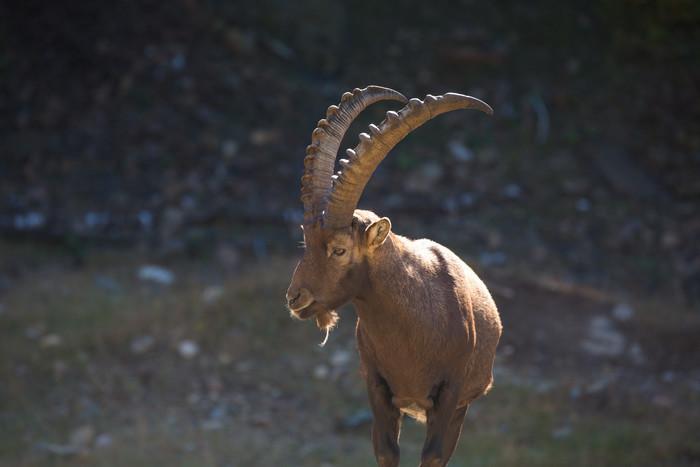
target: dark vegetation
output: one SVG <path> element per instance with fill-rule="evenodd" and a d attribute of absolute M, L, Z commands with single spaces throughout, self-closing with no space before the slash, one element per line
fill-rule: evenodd
<path fill-rule="evenodd" d="M 365 395 L 357 372 L 349 310 L 325 350 L 319 352 L 314 328 L 290 321 L 283 306 L 302 211 L 298 195 L 304 149 L 315 123 L 346 89 L 373 83 L 389 86 L 411 97 L 456 90 L 484 99 L 497 111 L 490 120 L 465 113 L 449 114 L 415 132 L 388 157 L 371 182 L 360 205 L 391 217 L 396 232 L 432 238 L 454 249 L 484 275 L 502 311 L 505 329 L 493 392 L 474 406 L 453 465 L 698 465 L 700 273 L 700 6 L 692 0 L 557 2 L 370 2 L 194 1 L 51 2 L 30 0 L 0 3 L 0 375 L 0 465 L 371 465 Z M 422 432 L 409 424 L 401 446 L 406 459 L 416 459 Z M 391 106 L 370 109 L 348 133 L 344 146 L 354 146 L 357 133 Z M 151 262 L 168 268 L 140 275 Z"/>

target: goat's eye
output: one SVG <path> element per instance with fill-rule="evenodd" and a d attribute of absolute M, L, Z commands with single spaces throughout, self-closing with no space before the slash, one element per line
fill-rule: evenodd
<path fill-rule="evenodd" d="M 333 251 L 333 255 L 337 256 L 341 256 L 345 254 L 346 250 L 347 249 L 341 248 L 334 248 Z"/>

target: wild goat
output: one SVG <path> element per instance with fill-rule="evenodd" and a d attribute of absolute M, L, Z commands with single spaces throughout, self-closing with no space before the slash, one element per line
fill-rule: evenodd
<path fill-rule="evenodd" d="M 497 308 L 486 286 L 472 270 L 447 248 L 429 240 L 412 240 L 392 233 L 390 220 L 365 210 L 356 210 L 357 203 L 371 175 L 390 150 L 409 133 L 433 117 L 452 110 L 473 108 L 492 114 L 492 108 L 474 97 L 451 93 L 407 101 L 403 95 L 388 88 L 370 86 L 343 94 L 340 104 L 331 106 L 312 134 L 312 143 L 307 147 L 302 182 L 304 253 L 294 272 L 286 297 L 291 314 L 300 319 L 315 318 L 318 326 L 327 332 L 339 318 L 334 310 L 351 301 L 357 312 L 356 338 L 373 414 L 372 441 L 377 462 L 382 467 L 399 466 L 399 435 L 403 413 L 427 423 L 427 434 L 421 457 L 421 467 L 446 466 L 455 449 L 469 404 L 491 388 L 494 356 L 502 328 Z M 333 174 L 337 150 L 347 129 L 362 110 L 379 100 L 395 100 L 407 104 L 401 110 L 388 112 L 379 126 L 369 125 L 369 133 L 360 133 L 357 147 L 347 150 L 348 158 L 339 160 L 343 171 Z"/>

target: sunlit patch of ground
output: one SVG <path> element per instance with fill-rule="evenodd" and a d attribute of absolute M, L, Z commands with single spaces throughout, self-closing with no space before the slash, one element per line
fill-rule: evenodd
<path fill-rule="evenodd" d="M 155 261 L 134 252 L 88 254 L 84 266 L 76 267 L 58 253 L 2 246 L 5 257 L 25 266 L 11 274 L 0 298 L 0 465 L 121 465 L 344 466 L 373 465 L 366 412 L 367 405 L 354 348 L 352 311 L 344 310 L 340 326 L 323 350 L 316 346 L 322 337 L 312 324 L 292 321 L 282 303 L 293 260 L 281 258 L 243 264 L 236 271 L 224 270 L 208 259 Z M 698 319 L 685 311 L 633 304 L 636 314 L 625 321 L 615 321 L 607 304 L 525 287 L 519 281 L 498 279 L 505 329 L 493 391 L 470 409 L 462 439 L 451 466 L 498 465 L 514 466 L 579 465 L 699 465 L 700 389 L 696 367 Z M 626 349 L 614 355 L 593 355 L 585 351 L 593 317 L 607 316 Z M 424 427 L 406 420 L 402 436 L 402 465 L 417 465 Z M 138 279 L 140 267 L 154 262 L 174 273 L 171 285 Z M 630 351 L 637 344 L 642 354 Z"/>

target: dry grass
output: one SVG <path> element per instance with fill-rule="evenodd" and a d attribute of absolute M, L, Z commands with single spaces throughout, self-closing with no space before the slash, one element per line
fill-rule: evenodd
<path fill-rule="evenodd" d="M 287 259 L 272 259 L 264 265 L 250 263 L 236 273 L 225 273 L 208 261 L 179 260 L 168 264 L 178 278 L 171 288 L 146 284 L 136 278 L 136 269 L 147 260 L 138 256 L 106 253 L 89 257 L 83 268 L 70 268 L 59 254 L 22 272 L 0 300 L 4 309 L 0 331 L 0 465 L 199 466 L 239 465 L 342 466 L 373 465 L 367 425 L 351 430 L 338 430 L 338 420 L 366 407 L 364 391 L 358 374 L 349 311 L 326 349 L 316 347 L 321 337 L 311 324 L 292 321 L 282 305 L 282 297 L 293 263 Z M 687 409 L 677 406 L 662 408 L 638 400 L 607 406 L 599 394 L 573 400 L 568 386 L 551 374 L 552 388 L 534 385 L 506 358 L 492 393 L 472 407 L 462 440 L 451 466 L 646 465 L 700 465 L 700 445 L 692 434 L 700 428 L 697 416 L 698 396 L 687 393 Z M 66 445 L 77 428 L 86 426 L 111 438 L 111 445 L 97 448 L 92 438 L 83 453 L 65 456 L 48 453 L 41 443 Z M 402 438 L 402 465 L 417 465 L 424 427 L 406 421 Z M 177 346 L 184 338 L 197 342 L 201 351 L 191 360 L 178 355 Z M 146 335 L 153 337 L 153 347 L 138 355 L 129 348 L 134 339 Z M 210 286 L 223 286 L 223 296 L 210 304 L 202 300 L 203 291 Z M 333 366 L 332 357 L 337 352 L 350 352 L 350 362 Z M 24 264 L 37 252 L 13 252 Z M 50 335 L 61 336 L 59 345 L 50 345 Z"/>

